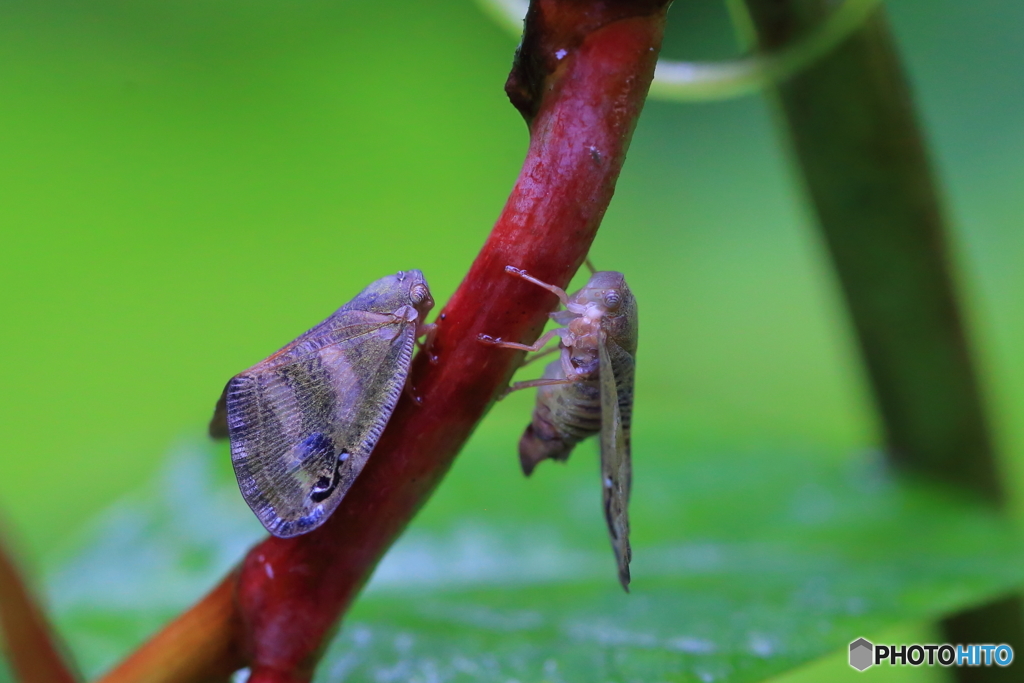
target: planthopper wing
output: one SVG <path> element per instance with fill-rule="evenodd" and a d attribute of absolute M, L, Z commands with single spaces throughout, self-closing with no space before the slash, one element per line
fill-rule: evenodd
<path fill-rule="evenodd" d="M 389 419 L 406 382 L 414 347 L 417 321 L 415 315 L 399 315 L 344 308 L 272 356 L 229 381 L 210 428 L 214 434 L 225 420 L 231 440 L 232 462 L 243 497 L 266 528 L 275 536 L 288 537 L 307 532 L 323 523 L 339 503 L 364 466 Z"/>
<path fill-rule="evenodd" d="M 618 387 L 609 350 L 607 336 L 602 330 L 601 339 L 598 345 L 599 357 L 599 376 L 601 407 L 601 427 L 600 440 L 602 485 L 604 509 L 613 548 L 617 560 L 620 583 L 627 592 L 630 579 L 629 566 L 631 555 L 629 536 L 628 504 L 632 475 L 630 445 L 620 408 Z M 623 352 L 624 360 L 633 361 Z"/>

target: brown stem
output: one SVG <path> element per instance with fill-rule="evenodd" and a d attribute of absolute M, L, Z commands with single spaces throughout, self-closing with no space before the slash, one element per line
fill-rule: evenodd
<path fill-rule="evenodd" d="M 0 650 L 6 654 L 16 679 L 21 683 L 77 683 L 79 678 L 66 657 L 66 650 L 51 630 L 44 611 L 33 595 L 31 590 L 20 574 L 4 543 L 0 543 Z"/>
<path fill-rule="evenodd" d="M 531 5 L 523 41 L 506 89 L 530 125 L 531 141 L 525 164 L 502 214 L 464 280 L 441 314 L 433 350 L 441 361 L 434 366 L 420 353 L 410 375 L 422 407 L 403 397 L 371 459 L 329 521 L 312 533 L 292 539 L 268 538 L 250 551 L 236 576 L 172 624 L 103 680 L 110 683 L 158 680 L 165 683 L 201 681 L 245 665 L 252 666 L 251 683 L 308 680 L 326 640 L 382 556 L 437 485 L 474 428 L 520 362 L 521 354 L 478 343 L 481 332 L 527 343 L 537 337 L 556 301 L 554 295 L 504 273 L 505 265 L 516 266 L 545 281 L 565 287 L 586 256 L 611 197 L 635 125 L 647 94 L 661 42 L 667 0 L 536 0 Z M 204 630 L 210 639 L 202 666 L 179 666 L 173 674 L 158 674 L 155 662 L 199 639 Z M 213 626 L 203 624 L 207 613 L 218 615 Z M 229 614 L 226 600 L 234 593 Z"/>
<path fill-rule="evenodd" d="M 836 50 L 780 86 L 777 93 L 782 117 L 841 283 L 882 420 L 890 458 L 904 469 L 967 489 L 999 506 L 1006 500 L 983 401 L 958 302 L 941 203 L 905 77 L 881 9 Z M 745 0 L 762 49 L 774 50 L 809 30 L 824 18 L 831 4 L 822 0 Z M 943 625 L 951 642 L 1004 642 L 1024 647 L 1024 625 L 1019 599 L 1008 599 L 946 619 Z M 996 668 L 956 669 L 961 680 L 999 680 L 1006 670 Z M 989 624 L 988 632 L 977 631 L 979 624 Z"/>
<path fill-rule="evenodd" d="M 235 597 L 238 573 L 233 571 L 216 587 L 196 604 L 168 625 L 154 638 L 141 647 L 101 680 L 131 681 L 135 683 L 166 683 L 224 681 L 236 670 L 246 665 L 238 644 L 241 640 L 242 627 Z"/>

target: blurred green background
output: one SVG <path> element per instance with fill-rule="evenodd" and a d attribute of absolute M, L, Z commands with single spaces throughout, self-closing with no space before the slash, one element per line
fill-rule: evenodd
<path fill-rule="evenodd" d="M 326 316 L 368 282 L 401 268 L 423 269 L 441 306 L 457 285 L 501 208 L 522 161 L 528 132 L 502 91 L 515 43 L 470 1 L 373 3 L 365 0 L 188 0 L 178 3 L 114 0 L 0 0 L 0 352 L 6 360 L 0 403 L 0 509 L 28 555 L 43 563 L 71 541 L 91 516 L 154 475 L 172 444 L 201 434 L 224 382 Z M 660 457 L 781 447 L 844 454 L 876 444 L 876 424 L 834 279 L 767 103 L 759 97 L 709 104 L 647 103 L 612 205 L 591 255 L 600 268 L 625 271 L 642 309 L 635 434 L 637 469 L 644 468 L 645 444 Z M 1024 233 L 1018 224 L 1024 201 L 1024 41 L 1024 4 L 1001 1 L 894 0 L 889 8 L 948 200 L 965 300 L 1009 477 L 1024 482 Z M 723 59 L 737 51 L 725 10 L 714 0 L 680 0 L 671 11 L 666 57 Z M 518 477 L 513 445 L 533 399 L 523 394 L 497 405 L 474 437 L 477 445 L 464 457 L 485 460 L 493 477 Z M 458 491 L 459 461 L 445 486 Z"/>

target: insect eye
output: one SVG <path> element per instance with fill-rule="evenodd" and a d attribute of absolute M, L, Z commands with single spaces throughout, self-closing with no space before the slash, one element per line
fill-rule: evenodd
<path fill-rule="evenodd" d="M 414 304 L 420 304 L 428 295 L 428 291 L 426 286 L 422 284 L 416 284 L 411 288 L 410 297 Z"/>
<path fill-rule="evenodd" d="M 610 309 L 613 309 L 618 307 L 620 303 L 620 298 L 619 293 L 613 290 L 605 292 L 603 299 L 606 307 Z"/>

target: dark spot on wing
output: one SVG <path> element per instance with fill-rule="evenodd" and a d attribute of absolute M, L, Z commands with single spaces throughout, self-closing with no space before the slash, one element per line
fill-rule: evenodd
<path fill-rule="evenodd" d="M 327 482 L 327 486 L 322 486 L 318 481 L 318 485 L 313 490 L 310 495 L 310 500 L 316 503 L 319 503 L 329 497 L 336 487 L 337 475 L 335 475 L 333 482 L 325 477 L 321 479 L 321 482 Z"/>
<path fill-rule="evenodd" d="M 320 503 L 329 497 L 336 489 L 341 479 L 340 468 L 342 461 L 340 456 L 347 455 L 347 451 L 342 451 L 339 457 L 335 457 L 333 440 L 321 433 L 316 433 L 303 440 L 302 444 L 308 456 L 315 456 L 317 460 L 329 462 L 333 469 L 331 476 L 320 476 L 310 494 L 310 500 L 315 503 Z"/>

